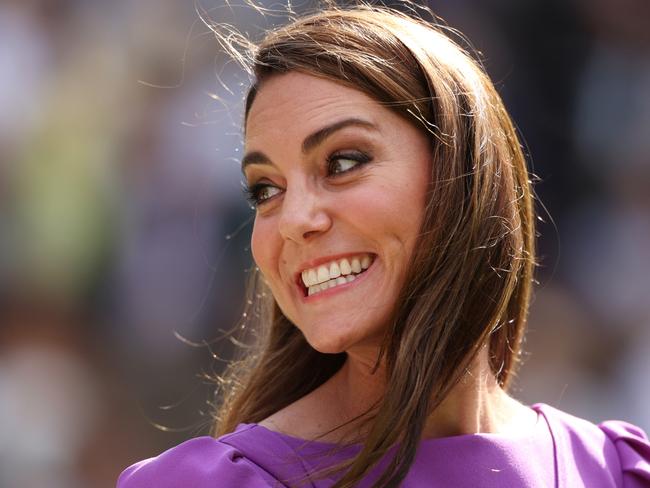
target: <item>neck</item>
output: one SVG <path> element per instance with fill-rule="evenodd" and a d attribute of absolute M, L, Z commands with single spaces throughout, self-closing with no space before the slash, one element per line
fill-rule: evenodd
<path fill-rule="evenodd" d="M 489 366 L 487 347 L 483 347 L 466 373 L 441 404 L 427 418 L 423 434 L 423 438 L 430 438 L 477 433 L 505 433 L 528 428 L 536 422 L 536 413 L 510 397 L 498 384 Z M 342 423 L 350 421 L 372 408 L 385 392 L 386 386 L 385 369 L 381 366 L 374 371 L 376 357 L 371 354 L 348 353 L 348 357 L 342 368 L 329 382 L 336 399 L 336 404 L 340 406 L 339 416 Z"/>

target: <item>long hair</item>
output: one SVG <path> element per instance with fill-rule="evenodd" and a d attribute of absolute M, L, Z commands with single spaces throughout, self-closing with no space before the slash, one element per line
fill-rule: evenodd
<path fill-rule="evenodd" d="M 395 451 L 377 486 L 398 486 L 412 464 L 426 419 L 456 385 L 482 346 L 488 346 L 490 366 L 499 384 L 507 390 L 516 369 L 529 306 L 535 260 L 535 238 L 532 189 L 520 143 L 508 113 L 489 78 L 467 52 L 445 34 L 443 27 L 384 8 L 358 6 L 346 9 L 330 8 L 269 32 L 253 51 L 251 67 L 256 79 L 247 98 L 246 114 L 264 81 L 277 74 L 296 71 L 330 80 L 363 92 L 400 115 L 428 135 L 432 150 L 431 173 L 424 220 L 380 355 L 385 364 L 387 390 L 374 411 L 361 452 L 349 462 L 336 487 L 354 487 L 392 447 Z M 324 355 L 311 347 L 297 328 L 283 314 L 255 270 L 247 314 L 256 335 L 256 345 L 247 351 L 246 359 L 232 364 L 220 381 L 222 402 L 217 410 L 214 435 L 232 432 L 239 423 L 257 423 L 313 390 L 333 375 L 343 365 L 345 354 Z"/>

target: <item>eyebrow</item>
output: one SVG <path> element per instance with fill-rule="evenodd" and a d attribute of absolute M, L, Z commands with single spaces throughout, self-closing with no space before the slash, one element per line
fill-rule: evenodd
<path fill-rule="evenodd" d="M 367 129 L 378 130 L 376 125 L 368 121 L 357 118 L 349 118 L 344 120 L 337 122 L 316 131 L 305 138 L 302 144 L 302 153 L 306 154 L 322 143 L 333 134 L 338 131 L 351 126 L 362 127 Z M 245 155 L 242 160 L 241 167 L 242 173 L 248 165 L 258 164 L 262 165 L 267 164 L 272 164 L 270 159 L 262 152 L 258 151 L 254 151 Z"/>

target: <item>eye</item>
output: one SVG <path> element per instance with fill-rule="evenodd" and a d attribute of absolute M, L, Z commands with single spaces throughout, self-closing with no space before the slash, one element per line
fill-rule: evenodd
<path fill-rule="evenodd" d="M 367 163 L 371 160 L 370 156 L 364 153 L 357 151 L 341 153 L 336 153 L 329 157 L 327 165 L 328 173 L 329 175 L 334 176 L 351 171 Z"/>
<path fill-rule="evenodd" d="M 248 201 L 254 206 L 258 206 L 280 194 L 282 191 L 279 187 L 266 183 L 257 183 L 249 186 L 244 185 L 243 191 L 247 196 Z"/>

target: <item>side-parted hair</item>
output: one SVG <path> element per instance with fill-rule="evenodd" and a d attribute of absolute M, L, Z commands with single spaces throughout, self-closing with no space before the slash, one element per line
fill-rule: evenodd
<path fill-rule="evenodd" d="M 488 76 L 474 59 L 447 35 L 441 26 L 388 9 L 366 5 L 345 8 L 331 7 L 271 31 L 253 48 L 251 66 L 255 79 L 246 102 L 246 116 L 258 91 L 268 78 L 291 71 L 313 75 L 357 89 L 405 118 L 429 137 L 432 150 L 431 178 L 423 223 L 378 361 L 384 361 L 387 388 L 381 401 L 372 412 L 361 452 L 347 464 L 337 487 L 354 487 L 393 446 L 395 453 L 376 486 L 397 487 L 412 465 L 426 419 L 459 381 L 482 347 L 488 347 L 490 367 L 501 387 L 508 388 L 517 366 L 528 312 L 535 264 L 535 237 L 532 188 L 520 142 L 507 111 Z M 300 330 L 284 316 L 258 272 L 253 270 L 246 324 L 255 330 L 257 340 L 243 361 L 234 362 L 219 380 L 220 399 L 213 435 L 232 432 L 239 423 L 257 423 L 320 386 L 342 366 L 346 354 L 323 354 L 310 347 Z"/>

